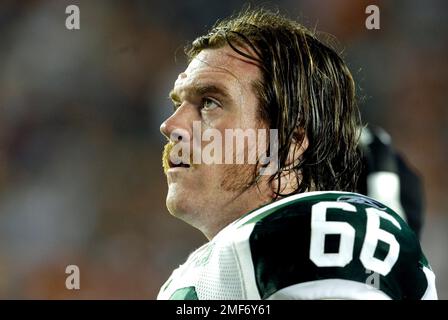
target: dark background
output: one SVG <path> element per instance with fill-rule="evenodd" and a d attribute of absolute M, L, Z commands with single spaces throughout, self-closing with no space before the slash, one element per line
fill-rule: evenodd
<path fill-rule="evenodd" d="M 160 157 L 164 141 L 159 132 L 159 124 L 171 113 L 171 105 L 166 97 L 178 73 L 186 67 L 181 48 L 189 41 L 208 30 L 218 18 L 225 17 L 241 8 L 242 2 L 233 0 L 219 1 L 202 0 L 186 1 L 28 1 L 0 0 L 0 298 L 41 299 L 70 298 L 126 298 L 153 299 L 168 276 L 205 238 L 196 230 L 170 216 L 165 207 L 166 183 L 161 167 Z M 423 176 L 426 193 L 426 219 L 422 245 L 436 273 L 440 298 L 448 298 L 448 195 L 447 191 L 448 135 L 447 81 L 448 63 L 447 25 L 448 1 L 371 1 L 349 0 L 337 1 L 261 1 L 267 8 L 278 8 L 309 27 L 332 34 L 337 38 L 357 82 L 364 122 L 383 126 L 392 136 L 394 145 Z M 78 265 L 81 271 L 81 290 L 71 292 L 65 288 L 65 267 L 71 264 Z M 381 9 L 381 30 L 365 29 L 365 7 L 376 3 Z M 65 26 L 65 7 L 70 4 L 78 5 L 81 12 L 81 29 L 69 31 Z"/>

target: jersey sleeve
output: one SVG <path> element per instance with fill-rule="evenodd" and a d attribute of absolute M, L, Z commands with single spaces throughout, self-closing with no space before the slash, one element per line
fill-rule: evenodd
<path fill-rule="evenodd" d="M 278 207 L 256 221 L 249 239 L 250 248 L 255 275 L 255 281 L 262 299 L 436 299 L 435 277 L 421 250 L 419 242 L 411 229 L 396 213 L 366 197 L 353 194 L 342 196 L 338 194 L 326 194 L 290 203 Z"/>

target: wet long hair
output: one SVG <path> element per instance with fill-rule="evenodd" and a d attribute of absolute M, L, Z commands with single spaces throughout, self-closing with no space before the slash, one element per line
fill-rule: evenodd
<path fill-rule="evenodd" d="M 318 39 L 316 34 L 295 21 L 289 19 L 278 13 L 262 9 L 251 10 L 247 9 L 230 18 L 217 22 L 208 34 L 199 37 L 186 47 L 186 53 L 190 61 L 204 49 L 216 49 L 228 45 L 239 54 L 256 62 L 261 69 L 262 79 L 252 84 L 259 99 L 259 117 L 269 128 L 278 129 L 278 158 L 279 170 L 269 178 L 271 182 L 275 179 L 281 179 L 285 171 L 294 174 L 297 183 L 293 191 L 282 195 L 279 181 L 276 196 L 286 196 L 307 191 L 334 190 L 354 191 L 360 170 L 360 155 L 357 147 L 361 124 L 359 110 L 356 102 L 354 81 L 348 68 L 336 51 Z M 291 146 L 299 148 L 306 134 L 309 145 L 302 155 L 292 163 L 288 163 L 288 156 Z"/>

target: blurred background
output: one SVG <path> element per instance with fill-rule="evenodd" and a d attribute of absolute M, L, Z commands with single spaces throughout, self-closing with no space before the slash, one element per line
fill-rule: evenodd
<path fill-rule="evenodd" d="M 75 299 L 154 299 L 160 287 L 175 267 L 184 262 L 189 253 L 206 241 L 200 232 L 170 216 L 165 207 L 166 184 L 160 161 L 164 140 L 159 132 L 160 123 L 171 113 L 171 105 L 166 97 L 178 73 L 185 68 L 184 45 L 209 29 L 217 19 L 225 17 L 243 7 L 241 1 L 154 1 L 150 0 L 120 1 L 32 1 L 0 0 L 0 298 Z M 345 57 L 357 81 L 358 91 L 364 98 L 361 107 L 365 123 L 383 126 L 391 135 L 394 145 L 423 176 L 426 196 L 426 214 L 422 245 L 435 271 L 440 298 L 448 299 L 448 173 L 448 112 L 447 101 L 448 48 L 447 1 L 282 0 L 258 2 L 269 8 L 278 8 L 308 26 L 335 35 L 344 50 Z M 65 267 L 72 264 L 78 265 L 81 271 L 81 291 L 65 289 Z M 367 30 L 365 9 L 370 3 L 380 6 L 381 30 Z M 65 7 L 71 4 L 80 6 L 81 30 L 67 30 Z"/>

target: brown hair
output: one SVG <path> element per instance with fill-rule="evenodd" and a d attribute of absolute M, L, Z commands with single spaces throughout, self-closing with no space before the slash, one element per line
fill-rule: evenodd
<path fill-rule="evenodd" d="M 259 98 L 260 108 L 260 118 L 271 128 L 278 129 L 279 146 L 278 153 L 280 170 L 269 178 L 271 182 L 276 178 L 281 179 L 282 172 L 289 171 L 294 173 L 297 180 L 297 188 L 291 194 L 314 190 L 355 190 L 360 168 L 360 156 L 357 146 L 361 124 L 359 112 L 356 102 L 354 82 L 350 72 L 341 57 L 331 48 L 317 39 L 316 35 L 298 23 L 279 14 L 262 9 L 244 11 L 235 16 L 217 23 L 209 33 L 196 39 L 185 51 L 191 61 L 201 50 L 218 48 L 228 45 L 239 54 L 255 61 L 261 67 L 262 79 L 253 85 Z M 291 166 L 287 160 L 292 141 L 296 142 L 295 146 L 300 146 L 305 133 L 309 141 L 309 145 L 300 159 Z M 255 54 L 244 53 L 240 48 L 250 48 Z M 289 194 L 281 194 L 278 188 L 276 196 L 285 196 Z"/>

